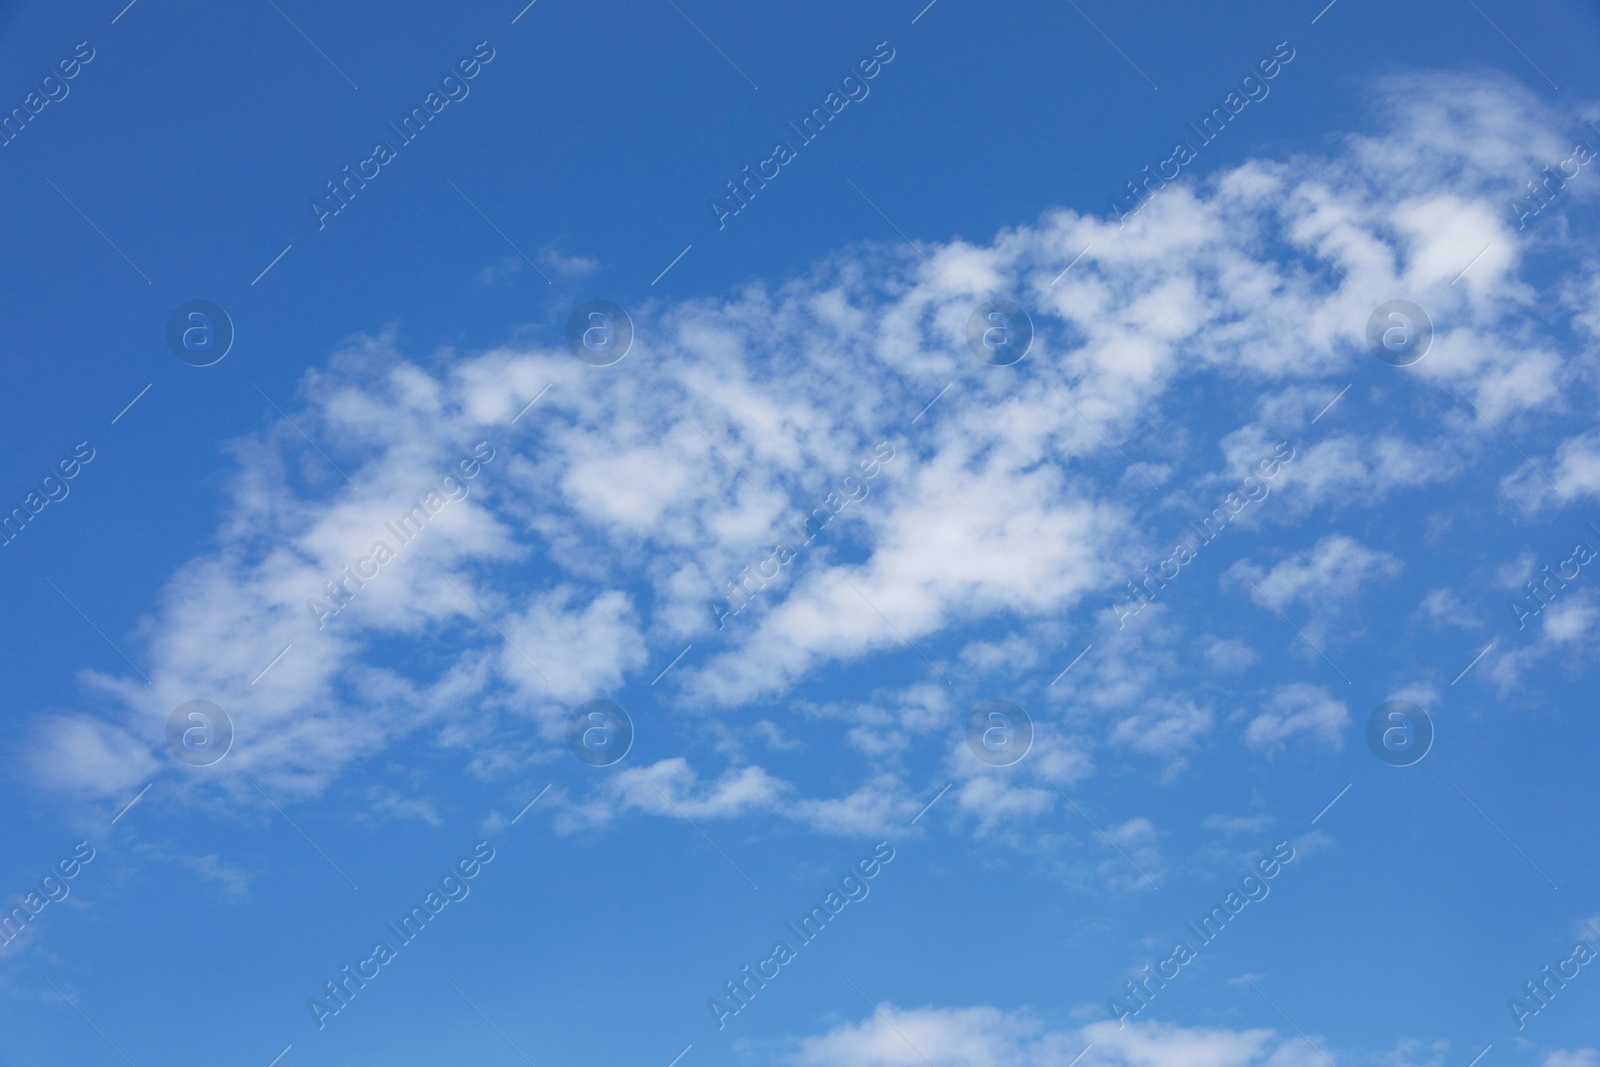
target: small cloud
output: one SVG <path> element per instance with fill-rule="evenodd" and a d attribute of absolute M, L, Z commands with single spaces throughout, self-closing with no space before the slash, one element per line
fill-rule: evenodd
<path fill-rule="evenodd" d="M 1257 658 L 1255 651 L 1245 642 L 1234 639 L 1221 639 L 1210 642 L 1205 651 L 1205 658 L 1212 668 L 1220 672 L 1234 673 L 1243 670 L 1253 664 Z"/>
<path fill-rule="evenodd" d="M 599 269 L 600 263 L 593 258 L 581 256 L 565 256 L 552 249 L 547 249 L 539 254 L 540 263 L 547 273 L 574 280 L 589 276 Z"/>
<path fill-rule="evenodd" d="M 1308 551 L 1293 554 L 1265 572 L 1243 563 L 1231 568 L 1230 573 L 1247 574 L 1270 600 L 1281 607 L 1300 602 L 1314 606 L 1322 602 L 1347 599 L 1371 584 L 1375 579 L 1395 576 L 1403 568 L 1400 560 L 1384 551 L 1368 549 L 1351 537 L 1334 533 L 1323 538 Z"/>
<path fill-rule="evenodd" d="M 600 263 L 593 258 L 581 256 L 566 256 L 550 247 L 535 253 L 539 270 L 550 279 L 577 280 L 587 277 L 599 269 Z M 507 254 L 491 265 L 482 269 L 476 277 L 476 283 L 481 286 L 492 286 L 512 279 L 528 267 L 530 263 L 519 254 Z"/>
<path fill-rule="evenodd" d="M 1147 700 L 1139 709 L 1127 711 L 1112 733 L 1112 740 L 1149 755 L 1168 758 L 1180 769 L 1184 764 L 1182 754 L 1196 747 L 1201 737 L 1211 729 L 1215 718 L 1210 710 L 1186 701 L 1159 699 Z"/>
<path fill-rule="evenodd" d="M 219 886 L 227 899 L 235 903 L 244 903 L 250 900 L 250 892 L 254 879 L 254 873 L 230 863 L 215 855 L 191 856 L 172 856 L 176 863 L 198 876 Z"/>
<path fill-rule="evenodd" d="M 32 763 L 34 773 L 43 784 L 99 797 L 115 797 L 138 787 L 158 770 L 157 761 L 144 744 L 127 731 L 88 716 L 54 716 L 43 723 L 37 732 Z"/>
<path fill-rule="evenodd" d="M 735 818 L 755 810 L 773 810 L 791 790 L 790 785 L 754 765 L 728 770 L 715 781 L 702 780 L 685 758 L 675 757 L 617 773 L 588 802 L 566 806 L 557 820 L 557 830 L 566 833 L 606 822 L 631 810 L 662 816 L 698 819 Z"/>
<path fill-rule="evenodd" d="M 1442 1067 L 1450 1043 L 1442 1039 L 1427 1043 L 1414 1039 L 1403 1039 L 1388 1053 L 1379 1055 L 1377 1059 L 1388 1067 Z"/>
<path fill-rule="evenodd" d="M 1600 1051 L 1592 1048 L 1584 1048 L 1573 1050 L 1558 1050 L 1553 1052 L 1544 1060 L 1543 1067 L 1600 1067 Z"/>
<path fill-rule="evenodd" d="M 1600 613 L 1594 605 L 1584 600 L 1573 600 L 1550 607 L 1544 616 L 1544 630 L 1547 637 L 1552 640 L 1562 642 L 1574 641 L 1588 634 L 1596 617 Z"/>
<path fill-rule="evenodd" d="M 971 669 L 978 672 L 992 672 L 1004 670 L 1018 672 L 1031 669 L 1039 662 L 1038 650 L 1030 643 L 1018 635 L 1014 635 L 1000 642 L 977 641 L 969 644 L 961 651 L 961 660 Z"/>
<path fill-rule="evenodd" d="M 1504 590 L 1520 591 L 1525 583 L 1530 579 L 1537 566 L 1536 557 L 1530 552 L 1523 552 L 1513 560 L 1503 563 L 1494 571 L 1493 585 Z"/>
<path fill-rule="evenodd" d="M 479 286 L 490 286 L 511 278 L 523 270 L 526 265 L 519 255 L 511 254 L 502 257 L 494 264 L 480 270 L 475 279 Z"/>
<path fill-rule="evenodd" d="M 432 826 L 440 826 L 442 822 L 433 805 L 426 800 L 404 796 L 396 791 L 380 786 L 375 786 L 367 791 L 368 812 L 363 813 L 363 817 L 372 817 L 398 819 L 414 819 Z"/>
<path fill-rule="evenodd" d="M 1254 718 L 1246 729 L 1244 739 L 1247 746 L 1257 751 L 1268 753 L 1276 752 L 1296 737 L 1306 737 L 1336 751 L 1341 751 L 1343 746 L 1343 732 L 1351 721 L 1347 706 L 1334 698 L 1327 687 L 1296 683 L 1280 688 L 1264 710 Z"/>
<path fill-rule="evenodd" d="M 1418 615 L 1436 628 L 1450 626 L 1466 629 L 1478 629 L 1481 625 L 1466 604 L 1449 588 L 1439 588 L 1428 593 L 1421 602 L 1418 609 Z"/>
<path fill-rule="evenodd" d="M 247 903 L 250 899 L 255 873 L 213 854 L 201 855 L 188 855 L 172 852 L 162 844 L 142 843 L 135 846 L 136 853 L 153 861 L 170 863 L 219 887 L 225 899 L 232 903 Z"/>
<path fill-rule="evenodd" d="M 788 737 L 779 726 L 769 720 L 760 720 L 751 727 L 752 734 L 769 748 L 778 751 L 797 751 L 805 749 L 805 745 L 798 740 Z"/>
<path fill-rule="evenodd" d="M 1272 824 L 1271 817 L 1263 816 L 1243 817 L 1214 814 L 1207 817 L 1203 824 L 1206 828 L 1218 831 L 1229 836 L 1248 833 L 1258 833 Z"/>
<path fill-rule="evenodd" d="M 882 834 L 904 826 L 916 814 L 919 804 L 905 793 L 903 785 L 892 776 L 885 776 L 840 799 L 802 800 L 795 803 L 790 814 L 818 832 L 858 836 Z"/>

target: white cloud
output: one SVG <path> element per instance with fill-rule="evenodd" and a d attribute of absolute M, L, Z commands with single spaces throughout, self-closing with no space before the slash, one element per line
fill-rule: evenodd
<path fill-rule="evenodd" d="M 1301 1067 L 1317 1057 L 1294 1038 L 1291 1042 L 1266 1029 L 1238 1030 L 1134 1022 L 1121 1029 L 1111 1022 L 1094 1023 L 1075 1031 L 1053 1030 L 1025 1011 L 1005 1012 L 993 1007 L 905 1009 L 887 1003 L 859 1023 L 843 1023 L 824 1034 L 802 1039 L 789 1061 L 802 1067 L 949 1067 L 1066 1067 L 1082 1053 L 1082 1067 L 1253 1067 Z"/>
<path fill-rule="evenodd" d="M 627 671 L 640 669 L 647 661 L 644 638 L 637 625 L 629 596 L 615 589 L 596 595 L 585 607 L 577 607 L 575 590 L 562 586 L 540 597 L 523 612 L 500 619 L 497 624 L 506 637 L 500 665 L 504 675 L 525 692 L 550 696 L 569 705 L 581 703 L 595 694 L 611 691 L 620 685 Z M 468 593 L 475 601 L 482 598 Z"/>
<path fill-rule="evenodd" d="M 1556 450 L 1553 463 L 1543 468 L 1555 484 L 1554 492 L 1558 501 L 1563 504 L 1600 498 L 1600 433 L 1592 431 L 1563 440 Z M 1518 478 L 1537 493 L 1543 493 L 1547 487 L 1545 482 L 1535 474 L 1520 471 L 1511 477 Z"/>
<path fill-rule="evenodd" d="M 1240 834 L 1258 834 L 1272 824 L 1272 818 L 1265 816 L 1233 816 L 1218 814 L 1208 815 L 1204 822 L 1205 826 L 1229 836 Z"/>
<path fill-rule="evenodd" d="M 1165 757 L 1175 766 L 1183 767 L 1182 754 L 1196 747 L 1213 726 L 1214 716 L 1210 710 L 1189 701 L 1166 698 L 1154 698 L 1143 703 L 1138 709 L 1128 711 L 1113 729 L 1111 740 L 1147 754 Z"/>
<path fill-rule="evenodd" d="M 683 758 L 673 757 L 645 767 L 621 770 L 610 781 L 605 791 L 617 809 L 633 808 L 662 815 L 679 815 L 691 819 L 714 819 L 735 817 L 752 811 L 772 808 L 788 789 L 788 785 L 755 765 L 731 769 L 713 782 L 703 782 Z"/>
<path fill-rule="evenodd" d="M 1402 565 L 1398 559 L 1387 553 L 1366 548 L 1353 538 L 1340 534 L 1329 534 L 1307 551 L 1293 554 L 1265 571 L 1247 564 L 1236 565 L 1230 573 L 1250 578 L 1268 600 L 1281 608 L 1299 604 L 1315 609 L 1333 601 L 1349 599 L 1362 591 L 1364 585 L 1376 578 L 1398 575 Z"/>
<path fill-rule="evenodd" d="M 731 820 L 758 813 L 780 816 L 819 833 L 855 837 L 875 835 L 904 829 L 924 804 L 911 796 L 895 775 L 882 774 L 845 796 L 836 798 L 797 798 L 793 785 L 754 765 L 731 768 L 715 780 L 706 781 L 681 757 L 672 757 L 648 766 L 611 771 L 611 777 L 580 801 L 556 794 L 554 804 L 562 810 L 555 825 L 567 833 L 607 822 L 631 811 L 691 820 Z"/>
<path fill-rule="evenodd" d="M 1481 628 L 1481 623 L 1470 609 L 1452 589 L 1438 588 L 1429 592 L 1419 604 L 1418 613 L 1436 627 L 1452 626 L 1467 629 Z"/>
<path fill-rule="evenodd" d="M 1587 636 L 1591 631 L 1596 618 L 1600 616 L 1600 606 L 1595 605 L 1593 597 L 1576 596 L 1566 601 L 1552 605 L 1544 612 L 1543 625 L 1545 633 L 1550 640 L 1565 643 L 1571 643 Z"/>
<path fill-rule="evenodd" d="M 1600 1067 L 1600 1050 L 1589 1048 L 1582 1048 L 1573 1050 L 1557 1050 L 1549 1054 L 1543 1062 L 1543 1067 Z"/>
<path fill-rule="evenodd" d="M 372 786 L 366 791 L 367 816 L 400 819 L 413 819 L 434 827 L 440 826 L 443 822 L 432 802 L 424 798 L 404 795 L 395 790 L 382 786 Z"/>
<path fill-rule="evenodd" d="M 1391 1067 L 1443 1067 L 1448 1049 L 1448 1042 L 1442 1039 L 1426 1044 L 1415 1039 L 1401 1039 L 1393 1050 L 1379 1057 L 1379 1061 Z"/>
<path fill-rule="evenodd" d="M 1238 639 L 1214 639 L 1207 644 L 1205 651 L 1206 660 L 1217 672 L 1236 673 L 1252 665 L 1258 659 L 1255 651 L 1248 645 Z"/>
<path fill-rule="evenodd" d="M 1309 550 L 1291 554 L 1266 570 L 1243 559 L 1230 568 L 1224 578 L 1242 587 L 1259 610 L 1271 613 L 1297 611 L 1307 620 L 1297 624 L 1303 635 L 1318 648 L 1327 647 L 1331 640 L 1348 640 L 1358 629 L 1350 625 L 1334 626 L 1335 622 L 1347 617 L 1346 605 L 1369 590 L 1378 580 L 1397 576 L 1405 566 L 1398 558 L 1386 552 L 1365 547 L 1347 534 L 1327 534 Z"/>
<path fill-rule="evenodd" d="M 794 804 L 790 815 L 819 832 L 841 835 L 867 837 L 903 831 L 922 806 L 908 794 L 904 786 L 892 776 L 885 776 L 869 783 L 845 797 L 836 799 L 806 799 Z"/>
<path fill-rule="evenodd" d="M 250 899 L 255 877 L 254 873 L 240 866 L 215 855 L 209 854 L 198 856 L 175 855 L 169 858 L 193 874 L 218 886 L 225 898 L 234 903 L 247 903 Z"/>
<path fill-rule="evenodd" d="M 1275 752 L 1302 736 L 1332 751 L 1342 751 L 1344 732 L 1351 722 L 1348 706 L 1334 698 L 1326 687 L 1298 683 L 1280 687 L 1272 696 L 1266 709 L 1254 716 L 1245 730 L 1244 739 L 1247 746 L 1261 752 Z"/>
<path fill-rule="evenodd" d="M 596 259 L 579 255 L 569 256 L 548 247 L 537 254 L 544 275 L 572 279 L 580 279 L 588 276 L 598 270 L 600 265 Z M 488 287 L 519 276 L 528 263 L 520 254 L 508 254 L 479 271 L 475 279 L 478 285 Z M 543 284 L 543 279 L 534 278 L 536 284 Z"/>
<path fill-rule="evenodd" d="M 1299 521 L 1310 509 L 1371 509 L 1387 495 L 1462 478 L 1473 462 L 1516 466 L 1455 390 L 1510 429 L 1589 389 L 1595 353 L 1560 359 L 1565 331 L 1550 316 L 1579 313 L 1597 286 L 1595 257 L 1570 242 L 1564 303 L 1552 310 L 1533 270 L 1562 237 L 1558 226 L 1513 230 L 1503 204 L 1527 174 L 1567 149 L 1560 125 L 1528 92 L 1491 77 L 1434 76 L 1385 83 L 1382 128 L 1313 157 L 1258 161 L 1166 189 L 1126 227 L 1063 209 L 979 243 L 928 245 L 947 282 L 914 258 L 876 246 L 851 249 L 782 284 L 752 284 L 724 297 L 637 309 L 635 353 L 610 369 L 581 364 L 556 339 L 425 358 L 399 351 L 393 334 L 355 338 L 281 403 L 353 486 L 276 416 L 233 449 L 237 463 L 212 546 L 172 573 L 127 646 L 152 680 L 95 676 L 77 713 L 44 727 L 34 763 L 41 776 L 81 796 L 118 795 L 159 772 L 166 716 L 185 699 L 216 700 L 240 725 L 234 751 L 205 780 L 242 793 L 242 771 L 289 799 L 321 793 L 350 765 L 424 732 L 482 776 L 503 778 L 560 752 L 559 719 L 578 702 L 647 683 L 688 644 L 695 649 L 655 687 L 665 715 L 753 714 L 788 735 L 835 673 L 909 663 L 919 679 L 860 704 L 861 718 L 840 728 L 867 764 L 858 780 L 814 797 L 722 748 L 729 765 L 698 775 L 684 758 L 620 772 L 571 810 L 675 815 L 652 786 L 707 818 L 791 806 L 813 825 L 867 827 L 905 810 L 912 757 L 940 758 L 970 696 L 1063 664 L 1066 632 L 1103 606 L 1134 558 L 1153 559 L 1148 509 L 1210 495 L 1286 428 L 1298 430 L 1371 360 L 1363 330 L 1374 306 L 1402 292 L 1430 309 L 1438 334 L 1425 361 L 1352 390 L 1334 410 L 1340 429 L 1304 446 L 1251 523 Z M 1213 737 L 1215 695 L 1170 696 L 1195 663 L 1165 600 L 1111 651 L 1100 647 L 1041 700 L 1039 749 L 1008 778 L 962 771 L 953 805 L 981 830 L 1050 811 L 1054 789 L 1093 771 L 1090 752 L 1161 761 L 1170 775 Z M 1399 572 L 1399 559 L 1340 532 L 1267 568 L 1237 567 L 1322 643 L 1347 598 Z M 1020 371 L 985 366 L 966 351 L 965 321 L 991 290 L 1013 292 L 1035 316 L 1036 344 Z M 1267 753 L 1300 737 L 1335 745 L 1341 721 L 1331 702 L 1278 696 L 1246 728 L 1247 745 Z M 416 536 L 401 543 L 387 529 L 482 442 L 494 452 Z M 710 602 L 782 541 L 794 552 L 745 610 L 719 627 Z M 306 607 L 384 539 L 396 553 L 320 626 Z M 1355 430 L 1357 406 L 1407 396 L 1426 423 Z M 1218 439 L 1206 396 L 1249 399 L 1258 390 L 1256 421 Z M 1585 440 L 1554 447 L 1571 500 L 1589 491 Z M 1579 601 L 1547 622 L 1548 637 L 1573 645 L 1592 622 Z M 1212 639 L 1212 664 L 1236 672 L 1252 665 L 1248 647 Z M 821 506 L 836 514 L 808 546 L 791 528 Z M 1102 434 L 1163 484 L 1156 498 Z M 1486 243 L 1492 247 L 1458 285 L 1451 280 Z"/>
<path fill-rule="evenodd" d="M 1581 670 L 1594 660 L 1592 636 L 1600 619 L 1600 594 L 1592 589 L 1566 589 L 1544 607 L 1538 616 L 1527 619 L 1527 632 L 1518 635 L 1520 641 L 1493 656 L 1489 673 L 1492 680 L 1502 692 L 1508 692 L 1520 685 L 1525 677 L 1539 669 Z"/>
<path fill-rule="evenodd" d="M 35 770 L 53 784 L 66 787 L 86 796 L 113 797 L 141 787 L 159 764 L 145 745 L 126 731 L 103 722 L 79 715 L 52 717 L 42 722 L 36 731 L 32 748 L 32 759 Z"/>
<path fill-rule="evenodd" d="M 961 1065 L 976 1067 L 1007 1067 L 1051 1063 L 1048 1050 L 1039 1047 L 1043 1029 L 1036 1023 L 986 1007 L 958 1009 L 898 1009 L 887 1003 L 860 1024 L 845 1023 L 824 1035 L 804 1039 L 793 1061 L 806 1067 L 910 1067 L 932 1061 L 938 1067 Z"/>
<path fill-rule="evenodd" d="M 1449 481 L 1458 474 L 1459 441 L 1415 441 L 1394 433 L 1372 433 L 1331 433 L 1304 447 L 1281 473 L 1285 492 L 1298 506 L 1295 513 L 1302 516 L 1318 505 L 1357 502 L 1371 506 L 1390 498 L 1395 492 Z M 1256 452 L 1264 451 L 1258 444 Z"/>
<path fill-rule="evenodd" d="M 951 795 L 961 811 L 975 819 L 980 833 L 992 833 L 1001 822 L 1039 815 L 1052 810 L 1059 798 L 1053 790 L 1013 783 L 1013 779 L 1003 772 L 1009 768 L 999 768 L 970 778 L 955 788 Z M 963 760 L 970 764 L 970 755 Z"/>

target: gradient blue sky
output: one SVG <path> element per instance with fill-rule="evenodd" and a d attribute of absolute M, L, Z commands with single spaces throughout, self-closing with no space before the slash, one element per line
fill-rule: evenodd
<path fill-rule="evenodd" d="M 1600 278 L 1595 162 L 1519 224 L 1525 185 L 1600 142 L 1599 14 L 1583 3 L 1133 5 L 813 4 L 779 12 L 707 0 L 459 5 L 71 3 L 0 6 L 0 109 L 16 108 L 83 41 L 94 56 L 0 153 L 7 214 L 1 510 L 19 507 L 59 461 L 94 454 L 0 554 L 6 613 L 0 903 L 12 910 L 83 840 L 95 854 L 0 952 L 0 1064 L 638 1064 L 887 1067 L 1347 1067 L 1600 1067 L 1600 975 L 1587 966 L 1521 1027 L 1506 1002 L 1600 933 L 1594 832 L 1596 572 L 1586 565 L 1518 628 L 1523 584 L 1600 541 Z M 304 604 L 481 441 L 494 458 L 321 630 Z M 427 929 L 321 1029 L 306 1004 L 483 840 L 495 853 Z M 1282 841 L 1295 858 L 1125 1027 L 1107 1006 Z M 325 228 L 308 204 L 483 41 L 494 58 Z M 894 454 L 749 608 L 717 628 L 714 598 L 884 441 Z M 882 841 L 895 858 L 723 1028 L 707 1006 Z M 893 60 L 720 230 L 708 202 L 877 49 Z M 1294 458 L 1137 616 L 1111 608 L 1282 441 Z M 967 350 L 967 317 L 993 296 L 1027 307 L 1037 334 L 1024 362 L 996 368 Z M 628 308 L 637 338 L 624 361 L 595 368 L 567 350 L 567 315 L 592 298 Z M 594 698 L 622 705 L 637 733 L 623 761 L 592 768 L 566 748 L 567 716 Z M 191 367 L 166 347 L 168 314 L 197 298 L 225 308 L 238 336 L 221 363 Z M 195 698 L 221 705 L 237 733 L 222 762 L 190 768 L 166 746 L 168 715 Z M 1391 698 L 1423 707 L 1437 735 L 1421 763 L 1389 767 L 1367 747 L 1368 715 Z M 967 748 L 967 717 L 994 698 L 1025 708 L 1036 739 L 1015 766 L 987 767 Z M 1368 315 L 1397 298 L 1426 308 L 1436 335 L 1420 363 L 1388 366 L 1366 344 Z M 1293 56 L 1209 145 L 1189 130 L 1273 52 Z M 1197 155 L 1126 227 L 1127 185 L 1185 139 Z"/>

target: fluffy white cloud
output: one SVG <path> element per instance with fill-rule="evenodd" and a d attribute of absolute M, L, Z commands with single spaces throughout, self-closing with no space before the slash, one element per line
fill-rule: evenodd
<path fill-rule="evenodd" d="M 1326 687 L 1303 684 L 1295 684 L 1280 688 L 1272 697 L 1267 708 L 1253 717 L 1245 730 L 1244 739 L 1247 746 L 1258 751 L 1273 752 L 1302 736 L 1336 752 L 1343 749 L 1343 734 L 1351 720 L 1347 706 L 1334 698 Z"/>
<path fill-rule="evenodd" d="M 1237 1030 L 1135 1022 L 1120 1029 L 1111 1022 L 1095 1023 L 1075 1031 L 1052 1030 L 1026 1012 L 1005 1012 L 993 1007 L 903 1009 L 886 1003 L 859 1023 L 844 1023 L 824 1034 L 803 1039 L 790 1061 L 803 1067 L 949 1067 L 1066 1067 L 1075 1060 L 1083 1067 L 1243 1067 L 1271 1064 L 1275 1067 L 1299 1067 L 1320 1059 L 1297 1038 L 1286 1039 L 1267 1029 Z"/>
<path fill-rule="evenodd" d="M 1525 683 L 1526 678 L 1540 670 L 1576 671 L 1587 667 L 1595 658 L 1593 636 L 1600 617 L 1600 595 L 1591 589 L 1569 589 L 1543 608 L 1537 616 L 1526 619 L 1527 636 L 1494 656 L 1490 665 L 1489 675 L 1501 692 L 1509 692 Z M 1527 607 L 1518 605 L 1524 613 Z"/>
<path fill-rule="evenodd" d="M 788 788 L 787 784 L 773 777 L 761 768 L 753 766 L 730 770 L 714 782 L 704 783 L 682 757 L 674 757 L 643 767 L 622 770 L 609 781 L 606 789 L 618 809 L 632 808 L 663 815 L 680 815 L 689 819 L 734 817 L 750 811 L 772 808 Z"/>
<path fill-rule="evenodd" d="M 1437 627 L 1447 626 L 1473 629 L 1481 626 L 1481 622 L 1474 617 L 1471 610 L 1454 591 L 1448 588 L 1439 588 L 1429 592 L 1419 604 L 1418 614 Z"/>
<path fill-rule="evenodd" d="M 497 625 L 506 637 L 500 667 L 505 676 L 524 691 L 535 691 L 543 685 L 551 696 L 569 705 L 582 703 L 592 694 L 614 690 L 622 684 L 625 674 L 643 667 L 647 660 L 645 640 L 636 623 L 629 596 L 615 589 L 602 592 L 581 608 L 575 603 L 576 593 L 569 587 L 559 587 L 537 598 L 525 611 L 501 619 Z"/>
<path fill-rule="evenodd" d="M 159 764 L 147 745 L 124 730 L 84 716 L 57 716 L 36 732 L 34 748 L 35 767 L 48 773 L 52 782 L 94 797 L 112 797 L 140 787 L 147 776 L 155 772 Z"/>
<path fill-rule="evenodd" d="M 836 799 L 808 799 L 795 803 L 791 815 L 818 831 L 846 836 L 867 837 L 903 831 L 921 807 L 896 778 L 887 775 L 868 783 L 845 797 Z"/>
<path fill-rule="evenodd" d="M 1312 510 L 1374 507 L 1388 494 L 1449 482 L 1477 461 L 1502 474 L 1517 463 L 1479 414 L 1510 430 L 1593 388 L 1595 257 L 1548 226 L 1518 232 L 1503 205 L 1525 177 L 1566 150 L 1560 124 L 1524 91 L 1494 79 L 1436 76 L 1388 83 L 1379 94 L 1385 126 L 1315 157 L 1257 161 L 1163 190 L 1127 227 L 1063 209 L 980 242 L 928 247 L 937 271 L 891 250 L 854 248 L 780 285 L 753 284 L 723 298 L 640 309 L 634 354 L 603 369 L 536 342 L 426 359 L 399 351 L 392 335 L 358 338 L 303 381 L 291 416 L 327 459 L 279 419 L 234 448 L 238 463 L 212 547 L 172 574 L 132 641 L 151 679 L 92 678 L 94 711 L 41 723 L 35 770 L 79 795 L 118 792 L 154 774 L 169 711 L 194 696 L 221 703 L 240 726 L 234 752 L 207 779 L 243 794 L 242 771 L 292 796 L 320 793 L 347 767 L 424 731 L 485 776 L 506 775 L 560 746 L 560 719 L 581 701 L 646 685 L 688 645 L 695 648 L 656 685 L 665 714 L 757 715 L 785 734 L 809 715 L 806 686 L 892 664 L 901 696 L 877 695 L 841 732 L 869 764 L 855 781 L 819 797 L 746 762 L 729 729 L 708 731 L 732 763 L 703 780 L 683 758 L 623 770 L 568 806 L 578 823 L 624 810 L 714 818 L 783 807 L 811 826 L 865 831 L 926 803 L 908 762 L 959 759 L 963 707 L 988 696 L 1038 686 L 1039 749 L 1004 779 L 964 764 L 952 805 L 979 828 L 1041 816 L 1106 753 L 1158 762 L 1169 775 L 1211 738 L 1219 695 L 1176 688 L 1198 665 L 1165 601 L 1046 692 L 1049 674 L 1092 640 L 1080 633 L 1143 561 L 1159 559 L 1188 506 L 1210 507 L 1272 443 L 1298 433 L 1305 447 L 1245 525 L 1300 521 Z M 1402 567 L 1397 557 L 1333 532 L 1269 567 L 1239 566 L 1278 607 L 1308 612 L 1307 635 L 1326 639 L 1340 602 Z M 1399 294 L 1427 306 L 1436 327 L 1426 360 L 1352 390 L 1311 435 L 1311 420 L 1370 360 L 1364 330 L 1374 306 Z M 1027 362 L 992 368 L 966 350 L 966 320 L 990 292 L 1009 292 L 1031 309 L 1038 334 Z M 1343 706 L 1279 691 L 1246 728 L 1247 745 L 1266 753 L 1300 736 L 1335 744 Z M 1412 428 L 1384 418 L 1363 433 L 1350 413 L 1404 391 L 1433 422 Z M 1551 444 L 1568 500 L 1589 492 L 1588 441 Z M 1568 255 L 1567 285 L 1553 309 L 1534 275 L 1543 254 Z M 1578 603 L 1546 622 L 1551 639 L 1573 643 L 1592 621 Z M 1211 662 L 1234 672 L 1253 666 L 1251 649 L 1231 638 L 1209 643 Z M 1560 316 L 1577 316 L 1587 349 L 1567 355 Z M 732 616 L 712 606 L 742 580 L 749 602 Z M 421 504 L 425 523 L 406 537 L 393 528 Z M 392 555 L 370 571 L 380 541 Z"/>
<path fill-rule="evenodd" d="M 1310 550 L 1291 554 L 1267 569 L 1242 560 L 1229 569 L 1226 577 L 1244 586 L 1259 610 L 1286 613 L 1295 610 L 1308 620 L 1295 624 L 1314 646 L 1325 646 L 1331 638 L 1349 638 L 1353 627 L 1341 627 L 1334 633 L 1334 623 L 1346 615 L 1345 606 L 1361 594 L 1369 592 L 1376 581 L 1398 575 L 1404 567 L 1402 561 L 1387 552 L 1367 548 L 1353 538 L 1342 534 L 1329 534 L 1318 541 Z"/>
<path fill-rule="evenodd" d="M 1600 1051 L 1592 1048 L 1582 1048 L 1573 1050 L 1557 1050 L 1549 1054 L 1543 1062 L 1543 1067 L 1600 1067 Z"/>
<path fill-rule="evenodd" d="M 1368 549 L 1352 538 L 1341 534 L 1332 534 L 1321 539 L 1310 550 L 1292 555 L 1266 570 L 1242 564 L 1233 569 L 1237 575 L 1249 578 L 1272 603 L 1280 607 L 1297 605 L 1315 608 L 1330 602 L 1348 599 L 1358 594 L 1364 585 L 1376 578 L 1394 576 L 1401 568 L 1401 562 L 1387 553 Z"/>

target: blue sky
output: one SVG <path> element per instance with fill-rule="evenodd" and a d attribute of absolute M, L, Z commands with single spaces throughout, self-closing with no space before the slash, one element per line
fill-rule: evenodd
<path fill-rule="evenodd" d="M 262 0 L 229 6 L 9 3 L 0 13 L 8 232 L 1 578 L 8 601 L 0 854 L 0 1064 L 727 1064 L 872 1067 L 1600 1066 L 1600 872 L 1586 815 L 1599 733 L 1589 712 L 1600 620 L 1600 259 L 1596 255 L 1600 15 L 1578 3 L 1195 5 L 811 5 L 780 13 L 711 2 L 315 6 Z M 634 338 L 622 359 L 578 358 L 567 341 L 573 309 L 594 300 L 625 308 Z M 222 309 L 234 341 L 212 364 L 168 346 L 168 319 L 193 300 Z M 969 719 L 997 699 L 1022 709 L 1032 742 L 1014 763 L 969 744 Z M 1020 363 L 973 348 L 995 300 L 1026 311 L 1033 339 Z M 221 759 L 182 744 L 192 700 L 213 704 L 234 735 Z M 597 700 L 627 714 L 632 745 L 576 758 Z M 1369 719 L 1392 700 L 1409 711 L 1378 726 L 1433 732 L 1425 754 L 1369 744 Z M 790 927 L 819 907 L 827 921 L 810 940 Z"/>

